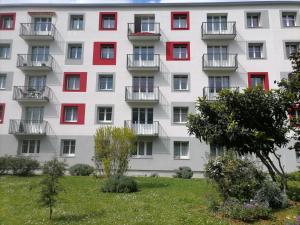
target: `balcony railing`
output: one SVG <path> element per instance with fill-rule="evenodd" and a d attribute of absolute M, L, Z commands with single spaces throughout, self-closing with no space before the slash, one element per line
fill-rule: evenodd
<path fill-rule="evenodd" d="M 236 70 L 238 66 L 237 58 L 237 54 L 204 54 L 202 58 L 202 62 L 203 70 Z"/>
<path fill-rule="evenodd" d="M 49 101 L 51 89 L 48 87 L 47 86 L 43 87 L 22 86 L 14 86 L 13 98 L 18 101 L 25 102 L 47 102 Z"/>
<path fill-rule="evenodd" d="M 239 91 L 239 87 L 204 87 L 203 90 L 203 96 L 207 98 L 205 99 L 212 101 L 216 100 L 219 94 L 222 90 L 227 89 L 229 90 L 238 92 Z"/>
<path fill-rule="evenodd" d="M 160 23 L 128 23 L 128 39 L 131 40 L 159 40 L 161 35 L 160 30 Z"/>
<path fill-rule="evenodd" d="M 128 70 L 145 71 L 159 71 L 160 65 L 160 55 L 158 54 L 127 54 L 127 68 Z"/>
<path fill-rule="evenodd" d="M 159 134 L 159 122 L 157 121 L 153 121 L 153 123 L 137 123 L 130 120 L 126 120 L 125 123 L 125 127 L 132 129 L 136 134 L 136 135 L 141 136 L 158 136 Z"/>
<path fill-rule="evenodd" d="M 236 35 L 236 22 L 203 22 L 202 25 L 201 30 L 202 28 L 202 39 L 234 39 Z"/>
<path fill-rule="evenodd" d="M 52 70 L 53 64 L 53 57 L 49 54 L 18 54 L 17 64 L 17 68 L 18 67 L 23 70 L 40 70 L 38 71 L 45 70 Z"/>
<path fill-rule="evenodd" d="M 125 100 L 129 102 L 158 102 L 159 100 L 159 88 L 157 87 L 151 87 L 153 88 L 145 87 L 138 87 L 126 86 L 125 89 Z"/>
<path fill-rule="evenodd" d="M 42 22 L 40 23 L 21 23 L 20 32 L 20 36 L 25 39 L 28 40 L 54 40 L 56 31 L 56 27 L 51 23 L 48 23 Z"/>
<path fill-rule="evenodd" d="M 21 135 L 46 135 L 48 126 L 48 122 L 47 121 L 35 120 L 10 120 L 9 131 L 10 134 Z"/>

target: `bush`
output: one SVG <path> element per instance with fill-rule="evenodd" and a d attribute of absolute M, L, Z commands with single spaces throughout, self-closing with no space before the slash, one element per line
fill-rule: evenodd
<path fill-rule="evenodd" d="M 133 178 L 125 176 L 117 175 L 107 178 L 101 189 L 103 193 L 104 192 L 123 193 L 127 193 L 134 192 L 138 191 L 138 187 L 136 182 Z"/>
<path fill-rule="evenodd" d="M 94 171 L 94 168 L 92 166 L 85 164 L 77 164 L 73 165 L 73 166 L 69 168 L 69 173 L 73 176 L 87 176 L 91 175 Z"/>
<path fill-rule="evenodd" d="M 193 175 L 193 173 L 190 167 L 179 167 L 179 169 L 175 171 L 176 173 L 177 174 L 173 177 L 177 178 L 190 179 L 191 179 Z"/>
<path fill-rule="evenodd" d="M 148 176 L 150 177 L 154 177 L 155 178 L 159 177 L 159 174 L 157 173 L 152 173 Z"/>
<path fill-rule="evenodd" d="M 239 159 L 232 154 L 226 154 L 218 158 L 209 160 L 209 161 L 205 168 L 205 176 L 212 180 L 216 183 L 218 188 L 224 199 L 231 197 L 236 198 L 241 201 L 248 201 L 254 197 L 256 193 L 262 186 L 262 185 L 266 179 L 266 176 L 261 170 L 257 169 L 254 163 L 246 159 L 246 160 Z"/>
<path fill-rule="evenodd" d="M 223 214 L 229 218 L 241 220 L 245 222 L 252 222 L 261 219 L 266 219 L 270 218 L 271 209 L 267 206 L 269 205 L 265 203 L 259 203 L 254 201 L 249 203 L 241 203 L 238 199 L 234 198 L 228 198 L 220 209 Z"/>
<path fill-rule="evenodd" d="M 62 177 L 64 175 L 66 164 L 63 162 L 59 162 L 56 158 L 52 160 L 45 163 L 42 170 L 44 175 L 56 177 Z"/>
<path fill-rule="evenodd" d="M 8 173 L 9 172 L 10 162 L 11 156 L 2 156 L 4 157 L 0 157 L 0 175 L 4 175 Z"/>
<path fill-rule="evenodd" d="M 286 195 L 282 193 L 282 192 L 280 188 L 276 183 L 269 181 L 270 182 L 265 182 L 262 187 L 257 192 L 254 198 L 254 201 L 264 203 L 262 202 L 268 203 L 269 207 L 273 208 L 274 209 L 284 208 L 287 207 L 288 203 L 288 200 Z"/>
<path fill-rule="evenodd" d="M 300 181 L 300 171 L 296 172 L 293 172 L 288 174 L 288 180 L 293 181 Z"/>
<path fill-rule="evenodd" d="M 35 170 L 39 169 L 40 165 L 38 161 L 27 157 L 18 156 L 16 157 L 8 157 L 7 160 L 8 171 L 11 171 L 13 175 L 22 176 L 29 176 L 33 174 Z"/>

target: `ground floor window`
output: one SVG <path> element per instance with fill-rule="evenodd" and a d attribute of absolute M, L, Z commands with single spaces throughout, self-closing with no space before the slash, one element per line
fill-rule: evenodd
<path fill-rule="evenodd" d="M 74 140 L 62 140 L 61 143 L 62 155 L 67 156 L 75 156 L 75 149 L 76 141 Z"/>
<path fill-rule="evenodd" d="M 138 141 L 136 144 L 136 148 L 134 153 L 133 154 L 134 157 L 151 157 L 152 155 L 152 147 L 153 145 L 151 141 Z"/>
<path fill-rule="evenodd" d="M 189 159 L 189 142 L 183 141 L 175 141 L 174 144 L 174 159 Z"/>
<path fill-rule="evenodd" d="M 216 156 L 221 156 L 223 155 L 225 151 L 225 147 L 223 146 L 216 145 L 210 144 L 210 157 L 213 158 L 218 157 Z"/>
<path fill-rule="evenodd" d="M 23 154 L 38 154 L 40 150 L 40 140 L 24 140 L 22 141 L 21 152 Z"/>

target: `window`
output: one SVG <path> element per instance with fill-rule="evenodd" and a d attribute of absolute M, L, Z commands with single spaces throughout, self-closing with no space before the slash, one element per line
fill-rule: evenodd
<path fill-rule="evenodd" d="M 70 30 L 83 30 L 84 28 L 84 16 L 82 15 L 71 15 L 70 18 Z"/>
<path fill-rule="evenodd" d="M 296 12 L 283 12 L 282 15 L 282 23 L 283 27 L 295 27 L 296 25 Z"/>
<path fill-rule="evenodd" d="M 85 92 L 86 90 L 87 73 L 85 72 L 65 72 L 64 74 L 64 78 L 63 91 L 70 92 Z"/>
<path fill-rule="evenodd" d="M 249 72 L 248 75 L 248 84 L 249 88 L 253 88 L 259 86 L 263 86 L 261 87 L 265 90 L 269 90 L 269 86 L 268 73 L 266 72 Z"/>
<path fill-rule="evenodd" d="M 263 45 L 262 43 L 249 43 L 248 46 L 249 58 L 252 59 L 262 59 L 264 58 Z"/>
<path fill-rule="evenodd" d="M 40 151 L 40 140 L 24 140 L 22 141 L 21 152 L 23 154 L 38 154 Z"/>
<path fill-rule="evenodd" d="M 63 156 L 75 156 L 75 151 L 76 141 L 74 140 L 62 140 L 61 143 L 61 151 Z"/>
<path fill-rule="evenodd" d="M 247 27 L 250 28 L 256 28 L 260 27 L 260 13 L 247 13 Z"/>
<path fill-rule="evenodd" d="M 113 89 L 113 75 L 109 75 L 109 74 L 107 75 L 101 74 L 99 75 L 98 84 L 98 90 L 101 91 L 112 91 Z"/>
<path fill-rule="evenodd" d="M 184 91 L 188 90 L 188 75 L 174 75 L 173 80 L 173 86 L 175 91 Z"/>
<path fill-rule="evenodd" d="M 218 156 L 222 156 L 226 150 L 225 147 L 217 145 L 210 144 L 210 157 L 214 158 Z"/>
<path fill-rule="evenodd" d="M 0 90 L 2 90 L 6 89 L 6 74 L 0 74 Z"/>
<path fill-rule="evenodd" d="M 132 122 L 134 125 L 139 124 L 153 124 L 153 108 L 132 108 Z"/>
<path fill-rule="evenodd" d="M 5 104 L 4 103 L 0 103 L 0 124 L 3 123 L 4 117 L 5 108 Z"/>
<path fill-rule="evenodd" d="M 158 28 L 155 23 L 155 16 L 153 15 L 135 15 L 134 20 L 134 24 L 130 24 L 129 26 L 133 25 L 133 27 L 129 27 L 132 33 L 132 29 L 134 32 L 135 33 L 146 33 L 148 34 L 160 32 L 158 30 Z"/>
<path fill-rule="evenodd" d="M 186 123 L 187 121 L 188 111 L 188 107 L 174 107 L 173 110 L 173 122 L 176 123 Z"/>
<path fill-rule="evenodd" d="M 296 161 L 299 162 L 300 162 L 300 150 L 298 149 L 295 150 L 296 156 Z"/>
<path fill-rule="evenodd" d="M 190 60 L 190 43 L 188 42 L 167 42 L 166 49 L 166 60 Z"/>
<path fill-rule="evenodd" d="M 116 42 L 94 42 L 93 65 L 116 65 Z"/>
<path fill-rule="evenodd" d="M 15 25 L 15 21 L 16 13 L 1 13 L 0 16 L 0 30 L 14 30 Z"/>
<path fill-rule="evenodd" d="M 102 12 L 100 13 L 99 26 L 99 30 L 117 30 L 117 12 Z"/>
<path fill-rule="evenodd" d="M 174 30 L 188 30 L 189 28 L 189 12 L 171 12 L 171 29 Z"/>
<path fill-rule="evenodd" d="M 76 59 L 81 59 L 82 55 L 82 44 L 69 44 L 68 47 L 68 59 L 73 59 L 78 60 Z"/>
<path fill-rule="evenodd" d="M 175 141 L 174 144 L 174 159 L 189 159 L 189 142 L 187 142 Z"/>
<path fill-rule="evenodd" d="M 97 121 L 101 123 L 112 123 L 112 107 L 98 107 L 97 110 L 98 118 L 97 116 Z"/>
<path fill-rule="evenodd" d="M 10 44 L 0 44 L 0 59 L 9 59 L 10 57 L 10 48 L 11 50 Z"/>
<path fill-rule="evenodd" d="M 289 112 L 289 116 L 290 122 L 292 126 L 299 126 L 300 124 L 300 111 L 299 104 L 294 104 L 296 105 L 292 105 L 294 106 L 290 108 L 288 112 Z"/>
<path fill-rule="evenodd" d="M 293 53 L 298 52 L 300 48 L 300 43 L 298 43 L 294 42 L 296 43 L 288 42 L 286 43 L 285 44 L 286 50 L 286 54 L 287 58 Z"/>
<path fill-rule="evenodd" d="M 216 34 L 220 34 L 228 30 L 227 15 L 208 15 L 207 18 L 207 32 L 209 33 Z"/>
<path fill-rule="evenodd" d="M 84 124 L 85 110 L 85 104 L 62 104 L 61 113 L 61 124 Z"/>
<path fill-rule="evenodd" d="M 133 157 L 138 158 L 147 158 L 152 157 L 152 142 L 148 141 L 140 141 L 136 143 L 136 147 L 134 153 L 133 152 Z"/>

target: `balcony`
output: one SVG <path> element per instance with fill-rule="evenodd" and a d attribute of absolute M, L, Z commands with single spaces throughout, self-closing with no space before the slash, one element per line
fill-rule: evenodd
<path fill-rule="evenodd" d="M 33 103 L 48 103 L 49 101 L 51 89 L 48 87 L 47 86 L 43 87 L 38 87 L 38 88 L 30 86 L 14 86 L 13 99 L 16 100 L 21 103 L 28 103 L 26 102 Z"/>
<path fill-rule="evenodd" d="M 54 40 L 55 38 L 56 29 L 54 25 L 51 23 L 21 23 L 20 30 L 20 37 L 21 37 L 25 40 Z"/>
<path fill-rule="evenodd" d="M 239 91 L 239 87 L 225 87 L 227 88 L 223 87 L 204 87 L 203 90 L 203 97 L 207 97 L 205 98 L 210 101 L 214 101 L 218 99 L 217 98 L 219 94 L 219 92 L 220 92 L 225 89 L 232 91 L 240 92 Z"/>
<path fill-rule="evenodd" d="M 125 89 L 125 100 L 128 102 L 136 102 L 141 103 L 139 102 L 148 103 L 158 103 L 159 101 L 159 88 L 157 87 L 148 88 L 144 87 L 139 88 L 139 87 L 126 86 Z"/>
<path fill-rule="evenodd" d="M 127 67 L 128 71 L 159 71 L 160 69 L 160 55 L 158 54 L 127 54 Z"/>
<path fill-rule="evenodd" d="M 202 33 L 202 39 L 205 40 L 231 40 L 235 39 L 236 33 L 236 22 L 203 22 L 201 27 Z"/>
<path fill-rule="evenodd" d="M 52 71 L 53 67 L 53 57 L 49 54 L 18 54 L 17 65 L 18 68 L 24 71 Z"/>
<path fill-rule="evenodd" d="M 128 39 L 132 41 L 156 41 L 160 40 L 161 33 L 160 32 L 160 24 L 158 23 L 128 23 Z"/>
<path fill-rule="evenodd" d="M 126 120 L 125 123 L 125 127 L 132 129 L 136 134 L 138 136 L 151 136 L 155 137 L 159 135 L 159 122 L 157 121 L 153 121 L 153 123 L 149 124 L 141 123 L 137 123 L 133 122 L 130 120 Z"/>
<path fill-rule="evenodd" d="M 46 135 L 48 126 L 48 122 L 47 121 L 33 120 L 10 120 L 9 128 L 9 132 L 10 134 L 19 135 L 26 135 L 41 136 Z"/>
<path fill-rule="evenodd" d="M 204 71 L 234 71 L 237 69 L 238 65 L 237 58 L 237 54 L 223 54 L 219 55 L 213 54 L 204 54 L 202 58 L 202 67 Z"/>

